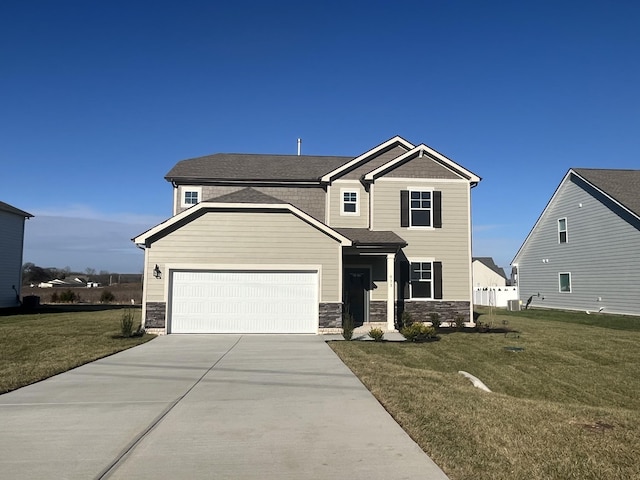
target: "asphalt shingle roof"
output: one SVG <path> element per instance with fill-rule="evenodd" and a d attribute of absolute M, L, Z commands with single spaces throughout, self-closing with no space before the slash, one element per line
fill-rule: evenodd
<path fill-rule="evenodd" d="M 406 246 L 407 242 L 395 233 L 391 231 L 372 231 L 366 228 L 333 228 L 338 232 L 351 240 L 356 245 L 391 245 Z"/>
<path fill-rule="evenodd" d="M 640 216 L 640 195 L 638 194 L 640 183 L 640 170 L 607 169 L 572 168 L 573 171 L 593 185 L 600 189 L 638 216 Z"/>
<path fill-rule="evenodd" d="M 332 171 L 350 161 L 353 157 L 290 155 L 237 154 L 218 153 L 211 155 L 179 161 L 164 177 L 169 181 L 180 180 L 184 181 L 204 179 L 253 181 L 317 181 L 325 174 Z"/>
<path fill-rule="evenodd" d="M 269 204 L 282 204 L 289 203 L 251 188 L 248 187 L 241 190 L 207 200 L 207 202 L 226 203 L 246 203 Z"/>

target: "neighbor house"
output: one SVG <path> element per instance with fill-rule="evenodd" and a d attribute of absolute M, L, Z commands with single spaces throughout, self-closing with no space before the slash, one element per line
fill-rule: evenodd
<path fill-rule="evenodd" d="M 473 284 L 475 288 L 498 286 L 507 286 L 507 279 L 504 270 L 495 264 L 494 260 L 490 257 L 473 257 L 472 262 L 473 280 Z"/>
<path fill-rule="evenodd" d="M 495 264 L 494 260 L 490 257 L 473 257 L 472 262 L 473 287 L 474 295 L 473 300 L 474 304 L 499 307 L 507 307 L 510 301 L 518 299 L 517 287 L 511 286 L 507 278 L 503 269 Z"/>
<path fill-rule="evenodd" d="M 22 276 L 23 250 L 25 220 L 33 216 L 28 213 L 3 202 L 0 202 L 0 308 L 12 307 L 20 304 L 20 298 L 19 294 L 21 286 Z"/>
<path fill-rule="evenodd" d="M 512 263 L 517 273 L 517 281 L 521 301 L 531 300 L 531 306 L 584 311 L 640 315 L 640 197 L 637 192 L 640 181 L 640 170 L 625 170 L 573 168 L 568 171 L 518 251 Z"/>
<path fill-rule="evenodd" d="M 145 328 L 167 333 L 213 332 L 316 333 L 341 328 L 343 315 L 351 315 L 356 325 L 376 325 L 393 330 L 404 311 L 411 313 L 415 320 L 427 319 L 430 312 L 438 311 L 444 320 L 459 316 L 472 321 L 470 191 L 481 178 L 424 144 L 415 145 L 400 137 L 395 137 L 356 157 L 243 154 L 218 154 L 180 161 L 165 177 L 173 186 L 173 217 L 132 239 L 144 252 L 143 315 Z"/>

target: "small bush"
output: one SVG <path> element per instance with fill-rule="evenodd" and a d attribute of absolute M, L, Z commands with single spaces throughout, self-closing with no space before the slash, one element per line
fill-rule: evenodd
<path fill-rule="evenodd" d="M 379 328 L 372 328 L 369 332 L 368 334 L 370 338 L 377 342 L 381 342 L 382 341 L 384 336 L 384 332 Z"/>
<path fill-rule="evenodd" d="M 354 328 L 355 328 L 354 324 L 353 317 L 350 313 L 343 314 L 342 327 L 342 335 L 345 340 L 351 340 L 353 335 Z"/>
<path fill-rule="evenodd" d="M 115 295 L 109 290 L 104 290 L 101 294 L 100 298 L 100 302 L 103 303 L 110 303 L 115 301 Z"/>
<path fill-rule="evenodd" d="M 440 326 L 440 314 L 437 312 L 430 312 L 429 315 L 432 326 L 437 330 Z"/>
<path fill-rule="evenodd" d="M 463 315 L 459 314 L 457 314 L 454 319 L 454 322 L 458 331 L 462 330 L 464 326 L 465 317 Z"/>
<path fill-rule="evenodd" d="M 414 323 L 412 317 L 410 313 L 404 310 L 401 316 L 401 328 L 409 327 L 410 326 Z"/>
<path fill-rule="evenodd" d="M 59 298 L 57 292 L 54 292 L 51 296 L 51 303 L 57 303 L 59 302 Z"/>
<path fill-rule="evenodd" d="M 132 336 L 133 332 L 134 318 L 134 314 L 129 308 L 123 311 L 121 319 L 121 331 L 122 337 L 128 338 Z"/>
<path fill-rule="evenodd" d="M 407 327 L 402 328 L 400 332 L 408 341 L 415 342 L 422 342 L 437 338 L 435 328 L 431 326 L 426 325 L 422 323 L 417 322 Z"/>
<path fill-rule="evenodd" d="M 72 303 L 76 301 L 79 301 L 79 296 L 75 293 L 69 289 L 66 290 L 60 293 L 59 298 L 59 302 L 66 303 Z"/>

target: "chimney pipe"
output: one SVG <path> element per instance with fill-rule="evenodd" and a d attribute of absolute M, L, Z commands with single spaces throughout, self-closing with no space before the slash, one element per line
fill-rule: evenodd
<path fill-rule="evenodd" d="M 297 141 L 297 155 L 300 156 L 301 154 L 301 138 L 298 138 Z"/>

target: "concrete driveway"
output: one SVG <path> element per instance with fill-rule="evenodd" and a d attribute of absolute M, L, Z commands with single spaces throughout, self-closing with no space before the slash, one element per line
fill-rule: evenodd
<path fill-rule="evenodd" d="M 2 478 L 21 479 L 246 479 L 447 479 L 443 473 L 404 432 L 319 336 L 199 335 L 173 335 L 158 338 L 146 344 L 84 366 L 0 397 L 0 470 Z"/>

